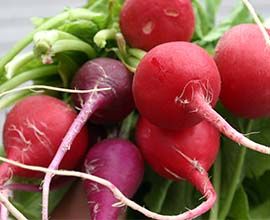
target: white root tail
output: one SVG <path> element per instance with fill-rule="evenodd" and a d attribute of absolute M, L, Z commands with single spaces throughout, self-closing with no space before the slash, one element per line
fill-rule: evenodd
<path fill-rule="evenodd" d="M 259 27 L 261 32 L 262 32 L 264 38 L 267 45 L 270 46 L 270 37 L 266 29 L 261 21 L 258 16 L 254 8 L 251 3 L 247 0 L 242 0 L 243 4 L 246 6 L 253 18 L 255 22 L 258 26 Z"/>
<path fill-rule="evenodd" d="M 6 197 L 6 196 L 1 193 L 0 194 L 0 202 L 1 202 L 3 206 L 5 206 L 8 210 L 16 219 L 21 220 L 27 220 L 27 219 L 20 211 L 16 209 L 16 206 L 15 208 L 11 202 L 10 204 L 10 202 Z"/>
<path fill-rule="evenodd" d="M 185 220 L 194 218 L 198 216 L 196 213 L 200 213 L 208 211 L 210 207 L 214 204 L 215 200 L 215 193 L 210 189 L 206 189 L 205 194 L 207 201 L 202 203 L 201 205 L 194 209 L 183 213 L 178 215 L 171 216 L 165 215 L 161 215 L 151 211 L 141 206 L 124 196 L 118 188 L 110 182 L 102 178 L 89 174 L 83 173 L 83 172 L 63 170 L 57 170 L 45 168 L 43 167 L 26 165 L 12 160 L 7 159 L 3 157 L 0 157 L 0 161 L 2 161 L 26 169 L 46 173 L 51 175 L 70 176 L 77 177 L 90 180 L 98 183 L 108 188 L 112 192 L 116 199 L 118 199 L 120 203 L 124 204 L 129 207 L 140 212 L 146 216 L 152 219 L 161 220 Z M 22 216 L 20 220 L 26 220 Z"/>
<path fill-rule="evenodd" d="M 235 129 L 212 108 L 205 100 L 204 96 L 200 93 L 195 95 L 194 96 L 192 101 L 188 104 L 190 109 L 197 109 L 196 113 L 200 115 L 203 118 L 208 121 L 214 126 L 222 133 L 229 138 L 240 145 L 264 154 L 270 154 L 270 147 L 264 146 L 266 145 L 259 144 L 253 141 L 246 137 Z"/>

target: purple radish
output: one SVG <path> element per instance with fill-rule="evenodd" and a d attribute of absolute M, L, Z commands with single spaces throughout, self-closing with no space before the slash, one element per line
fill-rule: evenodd
<path fill-rule="evenodd" d="M 134 106 L 132 91 L 132 84 L 133 76 L 120 61 L 109 58 L 98 58 L 87 62 L 81 67 L 75 76 L 72 84 L 74 88 L 82 90 L 82 89 L 103 88 L 109 88 L 109 90 L 103 91 L 96 91 L 89 94 L 73 96 L 75 103 L 82 109 L 66 134 L 56 154 L 49 167 L 51 169 L 58 169 L 62 159 L 70 147 L 74 139 L 89 118 L 96 123 L 110 123 L 117 122 L 123 119 L 133 110 Z M 43 220 L 48 220 L 48 198 L 50 182 L 53 175 L 48 173 L 45 177 L 43 188 L 43 209 L 42 214 Z"/>
<path fill-rule="evenodd" d="M 84 164 L 84 168 L 87 173 L 106 179 L 116 186 L 126 197 L 132 197 L 138 188 L 142 180 L 144 171 L 144 164 L 140 152 L 134 144 L 126 140 L 114 138 L 115 139 L 107 139 L 93 146 L 87 154 Z M 117 220 L 124 207 L 113 207 L 118 201 L 113 195 L 111 191 L 106 187 L 95 182 L 85 180 L 84 183 L 85 189 L 87 193 L 87 197 L 89 206 L 91 219 L 100 220 Z"/>

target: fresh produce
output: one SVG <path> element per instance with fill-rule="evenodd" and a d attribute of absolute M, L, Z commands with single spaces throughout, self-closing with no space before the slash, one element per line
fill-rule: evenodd
<path fill-rule="evenodd" d="M 163 128 L 172 129 L 176 130 L 191 127 L 205 119 L 212 123 L 218 130 L 237 143 L 241 144 L 252 149 L 266 154 L 270 154 L 270 148 L 253 142 L 230 126 L 219 114 L 212 109 L 215 105 L 219 96 L 221 83 L 218 70 L 214 61 L 203 49 L 196 45 L 188 42 L 171 42 L 157 46 L 147 53 L 141 61 L 138 67 L 134 78 L 133 87 L 133 92 L 136 105 L 140 113 L 152 123 Z"/>
<path fill-rule="evenodd" d="M 90 111 L 94 114 L 90 117 L 90 121 L 100 124 L 106 124 L 118 122 L 122 120 L 132 111 L 134 107 L 134 103 L 132 93 L 132 86 L 133 74 L 129 72 L 123 64 L 117 60 L 109 58 L 98 58 L 90 61 L 84 64 L 76 74 L 72 82 L 72 87 L 76 89 L 82 90 L 86 90 L 92 88 L 108 88 L 108 91 L 97 92 L 96 94 L 74 94 L 72 97 L 74 101 L 77 108 L 81 109 L 88 102 L 90 97 L 94 109 Z M 95 107 L 95 103 L 97 103 Z"/>
<path fill-rule="evenodd" d="M 231 112 L 239 116 L 249 118 L 270 117 L 270 89 L 269 85 L 270 79 L 270 65 L 268 61 L 270 57 L 270 52 L 268 49 L 269 46 L 265 40 L 258 26 L 254 24 L 242 24 L 234 27 L 225 33 L 223 37 L 220 39 L 216 49 L 215 60 L 221 75 L 222 87 L 220 97 L 222 104 Z"/>
<path fill-rule="evenodd" d="M 43 95 L 39 95 L 29 97 L 18 103 L 14 107 L 8 114 L 4 125 L 3 142 L 7 158 L 27 164 L 47 167 L 53 158 L 62 140 L 73 121 L 76 117 L 76 114 L 74 110 L 62 101 L 52 97 Z M 74 169 L 83 157 L 88 145 L 88 131 L 84 126 L 76 137 L 72 145 L 72 148 L 65 157 L 60 165 L 61 168 L 68 169 Z M 3 162 L 0 167 L 0 183 L 3 184 L 14 175 L 32 178 L 33 177 L 41 178 L 43 174 L 19 168 Z"/>
<path fill-rule="evenodd" d="M 132 143 L 126 140 L 118 138 L 114 138 L 112 139 L 107 139 L 97 144 L 90 149 L 84 161 L 84 168 L 87 173 L 98 176 L 110 181 L 112 183 L 125 195 L 130 198 L 132 197 L 138 188 L 143 178 L 144 168 L 143 160 L 140 151 Z M 104 186 L 85 179 L 84 184 L 87 195 L 88 203 L 90 211 L 91 219 L 102 220 L 117 220 L 120 213 L 124 211 L 122 207 L 112 206 L 116 203 L 119 202 L 113 195 L 109 189 Z"/>
<path fill-rule="evenodd" d="M 207 172 L 214 162 L 216 158 L 219 149 L 220 143 L 219 139 L 220 137 L 219 133 L 209 122 L 203 121 L 193 127 L 184 129 L 180 131 L 171 131 L 159 128 L 153 125 L 143 118 L 141 118 L 137 124 L 136 135 L 136 141 L 142 152 L 143 156 L 150 165 L 158 174 L 177 181 L 187 180 L 198 189 L 206 199 L 206 201 L 196 208 L 180 214 L 179 219 L 194 219 L 212 208 L 216 199 L 216 193 L 208 177 Z"/>
<path fill-rule="evenodd" d="M 140 49 L 148 50 L 160 44 L 172 41 L 190 41 L 193 34 L 195 26 L 195 19 L 192 5 L 190 0 L 170 0 L 172 1 L 161 0 L 157 1 L 153 0 L 126 0 L 122 8 L 120 16 L 120 24 L 121 30 L 129 44 L 133 47 L 142 48 Z"/>
<path fill-rule="evenodd" d="M 76 102 L 81 108 L 80 112 L 70 127 L 62 141 L 55 156 L 49 166 L 50 169 L 58 169 L 60 163 L 66 153 L 69 149 L 74 139 L 81 129 L 92 115 L 93 113 L 93 120 L 97 122 L 108 123 L 116 122 L 121 120 L 131 112 L 134 106 L 132 95 L 132 82 L 133 76 L 122 63 L 114 59 L 108 58 L 98 58 L 87 62 L 82 66 L 76 74 L 72 84 L 75 89 L 106 88 L 110 90 L 99 92 L 95 91 L 86 95 L 74 96 Z M 48 201 L 49 187 L 52 176 L 50 174 L 46 174 L 44 179 L 43 192 L 43 219 L 47 219 L 48 207 Z"/>
<path fill-rule="evenodd" d="M 259 34 L 258 29 L 241 37 L 249 43 L 243 44 L 248 48 L 254 47 L 248 55 L 243 48 L 237 48 L 245 59 L 252 55 L 251 64 L 257 64 L 247 68 L 247 61 L 239 62 L 246 71 L 267 67 L 266 53 L 270 40 L 268 33 L 259 21 L 262 16 L 256 17 L 256 13 L 247 0 L 240 1 L 229 15 L 224 18 L 220 16 L 220 5 L 225 1 L 215 0 L 147 1 L 115 0 L 88 0 L 84 6 L 74 9 L 69 7 L 55 16 L 32 19 L 35 29 L 11 48 L 0 60 L 0 110 L 5 111 L 27 96 L 40 94 L 54 97 L 70 106 L 75 104 L 76 110 L 82 112 L 72 126 L 64 132 L 62 138 L 67 135 L 50 168 L 55 167 L 55 170 L 13 163 L 10 167 L 20 170 L 33 170 L 31 177 L 43 177 L 40 172 L 47 173 L 46 182 L 39 178 L 20 177 L 14 173 L 14 177 L 0 186 L 0 219 L 22 216 L 18 219 L 48 219 L 47 210 L 50 217 L 66 192 L 70 195 L 69 206 L 75 207 L 72 193 L 69 189 L 70 184 L 61 182 L 56 189 L 52 180 L 48 201 L 48 186 L 52 175 L 73 176 L 93 181 L 109 193 L 107 198 L 115 198 L 112 210 L 111 204 L 103 209 L 124 212 L 125 218 L 129 220 L 150 218 L 162 220 L 185 219 L 197 216 L 197 219 L 217 220 L 234 219 L 269 219 L 269 200 L 270 168 L 269 155 L 261 154 L 239 146 L 239 140 L 253 148 L 268 151 L 264 146 L 257 145 L 235 132 L 239 131 L 250 139 L 266 145 L 270 143 L 269 135 L 270 127 L 268 116 L 262 109 L 268 105 L 260 102 L 256 104 L 257 111 L 253 106 L 247 106 L 242 110 L 256 115 L 253 120 L 229 108 L 224 102 L 222 84 L 223 76 L 219 76 L 219 66 L 215 64 L 218 53 L 215 54 L 216 45 L 225 32 L 240 24 L 257 27 L 251 23 L 256 22 L 261 32 L 260 38 L 250 39 L 248 37 Z M 131 79 L 139 64 L 142 65 L 152 51 L 164 46 L 154 44 L 159 39 L 177 34 L 177 38 L 169 45 L 182 44 L 186 51 L 176 49 L 164 50 L 165 61 L 153 62 L 155 68 L 165 72 L 157 77 L 144 77 L 140 83 L 147 83 L 151 78 L 156 82 L 136 90 L 143 98 L 152 96 L 150 100 L 159 103 L 155 105 L 149 102 L 145 110 L 150 116 L 140 120 L 139 124 L 153 116 L 158 116 L 169 130 L 152 125 L 159 135 L 155 140 L 149 140 L 149 150 L 161 147 L 163 153 L 157 155 L 158 161 L 151 157 L 147 159 L 153 167 L 170 153 L 166 161 L 171 166 L 160 176 L 146 164 L 144 178 L 132 200 L 126 198 L 114 184 L 104 179 L 82 172 L 63 170 L 58 170 L 61 157 L 73 150 L 72 141 L 75 134 L 85 122 L 102 125 L 109 138 L 119 137 L 134 142 L 135 136 L 135 126 L 138 117 L 146 117 L 145 113 L 140 116 L 141 107 L 128 115 L 134 106 L 131 93 L 125 93 L 129 104 L 117 102 L 114 106 L 109 100 L 113 92 L 110 81 L 106 86 L 106 79 L 96 86 L 95 82 L 84 79 L 82 84 L 74 79 L 77 72 L 90 66 L 92 71 L 97 71 L 99 79 L 103 71 L 98 66 L 104 64 L 107 59 L 117 62 L 117 68 L 123 69 L 123 65 L 130 71 L 124 71 Z M 212 169 L 208 170 L 211 183 L 206 172 L 214 160 L 214 151 L 204 152 L 197 158 L 191 157 L 198 149 L 201 153 L 200 143 L 206 144 L 206 139 L 212 141 L 214 128 L 195 130 L 205 122 L 205 118 L 220 125 L 221 130 L 236 142 L 223 137 L 221 143 L 222 147 Z M 190 143 L 188 150 L 183 144 L 173 148 L 160 145 L 170 138 L 180 143 L 184 140 Z M 190 135 L 203 135 L 205 141 L 198 143 L 196 139 L 173 134 L 194 130 L 198 131 Z M 147 43 L 146 47 L 134 45 L 125 32 L 125 27 L 129 31 L 135 31 L 135 38 L 142 44 Z M 87 100 L 103 100 L 92 113 L 87 111 Z M 171 79 L 171 85 L 164 87 L 155 84 L 161 81 L 174 72 L 178 76 Z M 177 164 L 172 164 L 176 149 L 179 154 L 177 158 L 190 173 L 183 173 Z M 268 80 L 264 79 L 252 90 L 259 92 Z M 89 142 L 88 147 L 92 145 L 94 131 L 88 129 Z M 119 80 L 118 70 L 115 77 L 122 90 L 126 85 Z M 115 178 L 126 166 L 122 157 L 122 165 L 115 174 Z M 147 3 L 156 5 L 136 12 Z M 145 21 L 145 29 L 149 34 L 139 33 Z M 201 188 L 201 178 L 205 179 L 207 188 Z M 239 88 L 243 89 L 246 80 L 241 78 Z M 239 32 L 235 40 L 227 41 L 226 44 L 235 43 L 240 36 Z M 234 54 L 226 56 L 224 63 L 229 62 Z M 126 4 L 136 8 L 127 13 Z M 130 20 L 122 15 L 136 13 Z M 149 14 L 156 23 L 146 22 Z M 187 181 L 174 181 L 179 177 L 186 177 Z M 243 93 L 246 97 L 233 105 L 238 106 L 247 96 L 254 97 Z M 187 7 L 185 11 L 178 9 L 179 4 Z M 145 56 L 146 52 L 134 46 L 149 50 L 149 55 Z M 45 150 L 40 150 L 36 155 L 47 154 Z M 145 141 L 150 130 L 145 131 L 143 136 Z M 179 77 L 184 70 L 188 70 L 183 78 Z M 231 93 L 230 102 L 238 95 Z M 4 164 L 12 162 L 0 157 Z M 260 81 L 258 76 L 248 81 Z M 218 103 L 220 88 L 222 103 Z M 83 164 L 84 159 L 80 159 L 77 167 Z M 64 218 L 73 218 L 66 212 Z M 150 67 L 147 76 L 154 72 Z M 267 99 L 267 94 L 257 100 Z M 184 34 L 188 38 L 179 41 Z M 270 23 L 265 16 L 264 24 Z M 169 65 L 173 71 L 166 72 Z M 187 29 L 183 35 L 181 27 Z M 50 112 L 50 108 L 45 108 L 44 112 Z M 205 203 L 199 199 L 204 195 Z M 193 211 L 185 213 L 187 207 Z M 127 177 L 127 184 L 133 179 Z M 74 91 L 75 80 L 78 88 Z M 13 29 L 12 24 L 4 24 Z M 201 102 L 195 103 L 199 96 Z M 98 65 L 91 63 L 98 60 Z M 177 107 L 172 107 L 174 100 Z M 114 110 L 107 111 L 108 106 Z M 106 68 L 110 72 L 109 63 Z M 84 87 L 87 83 L 92 87 Z M 203 148 L 209 150 L 210 145 Z M 152 14 L 156 9 L 159 13 Z M 168 94 L 174 95 L 167 99 Z M 197 174 L 197 179 L 191 176 Z M 172 28 L 166 29 L 173 23 Z M 209 194 L 204 193 L 208 188 Z M 176 113 L 170 110 L 177 109 Z M 163 21 L 157 26 L 158 21 Z M 84 120 L 80 121 L 82 115 Z"/>

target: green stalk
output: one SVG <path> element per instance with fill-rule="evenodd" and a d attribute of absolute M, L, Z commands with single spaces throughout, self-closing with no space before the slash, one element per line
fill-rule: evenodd
<path fill-rule="evenodd" d="M 215 189 L 218 196 L 217 201 L 213 208 L 211 209 L 210 213 L 209 220 L 216 220 L 218 219 L 219 205 L 219 200 L 221 184 L 221 157 L 220 153 L 219 153 L 213 168 L 213 185 Z"/>
<path fill-rule="evenodd" d="M 242 169 L 243 169 L 244 161 L 246 153 L 246 149 L 245 147 L 241 147 L 240 151 L 237 156 L 238 156 L 237 160 L 238 162 L 236 166 L 232 175 L 232 180 L 230 185 L 229 188 L 228 194 L 226 195 L 226 199 L 223 205 L 218 218 L 220 220 L 225 220 L 230 210 L 233 199 L 238 186 L 241 175 Z M 252 132 L 251 131 L 253 124 L 253 120 L 250 120 L 247 126 L 246 133 Z M 243 129 L 241 129 L 242 131 L 243 133 Z"/>
<path fill-rule="evenodd" d="M 93 18 L 102 17 L 102 14 L 98 13 L 92 12 L 86 9 L 79 8 L 77 9 L 71 9 L 56 16 L 50 19 L 30 33 L 24 38 L 16 44 L 14 46 L 5 56 L 0 59 L 0 73 L 4 72 L 4 68 L 7 63 L 11 60 L 21 51 L 28 45 L 30 44 L 33 39 L 33 36 L 38 32 L 42 30 L 48 30 L 56 27 L 66 22 L 67 19 L 73 19 L 73 20 L 77 19 L 81 19 L 92 20 Z"/>
<path fill-rule="evenodd" d="M 128 57 L 127 59 L 127 63 L 132 67 L 135 69 L 136 69 L 140 61 L 140 60 L 134 57 Z"/>
<path fill-rule="evenodd" d="M 53 75 L 58 73 L 58 67 L 55 65 L 50 65 L 48 66 L 44 66 L 27 71 L 23 72 L 11 79 L 1 85 L 0 86 L 0 92 L 3 92 L 15 88 L 23 83 L 27 82 L 27 81 L 36 79 L 42 77 Z"/>
<path fill-rule="evenodd" d="M 71 34 L 62 31 L 56 30 L 52 30 L 48 31 L 41 31 L 35 34 L 34 37 L 34 43 L 35 45 L 34 50 L 34 54 L 37 56 L 41 56 L 43 64 L 49 64 L 53 63 L 53 59 L 52 58 L 55 54 L 66 51 L 75 51 L 77 50 L 85 53 L 91 58 L 95 57 L 96 53 L 92 46 L 88 44 Z"/>
<path fill-rule="evenodd" d="M 71 34 L 62 31 L 56 30 L 51 30 L 49 31 L 41 31 L 35 34 L 34 39 L 34 43 L 35 45 L 34 50 L 34 54 L 41 57 L 44 64 L 49 64 L 53 63 L 53 59 L 52 58 L 55 54 L 66 51 L 79 51 L 83 52 L 87 54 L 89 58 L 92 58 L 96 56 L 96 52 L 95 51 L 90 44 L 88 44 Z"/>
<path fill-rule="evenodd" d="M 119 136 L 120 137 L 125 139 L 129 139 L 131 135 L 131 131 L 135 128 L 135 125 L 137 121 L 138 117 L 135 112 L 132 112 L 122 123 L 122 125 L 120 129 Z"/>
<path fill-rule="evenodd" d="M 11 106 L 12 105 L 16 102 L 27 96 L 31 95 L 34 92 L 28 91 L 22 91 L 20 92 L 15 94 L 9 95 L 11 96 L 4 97 L 0 99 L 0 110 L 2 110 L 6 108 Z"/>
<path fill-rule="evenodd" d="M 139 59 L 140 61 L 146 54 L 146 52 L 140 49 L 134 48 L 129 48 L 128 50 L 128 54 L 129 54 Z"/>
<path fill-rule="evenodd" d="M 33 59 L 35 58 L 34 54 L 31 50 L 31 52 L 26 53 L 18 57 L 16 57 L 10 62 L 5 66 L 6 73 L 6 77 L 9 79 L 13 77 L 12 76 L 16 74 L 20 68 L 29 62 Z"/>
<path fill-rule="evenodd" d="M 57 41 L 52 47 L 52 52 L 56 54 L 57 53 L 65 51 L 79 51 L 83 52 L 87 54 L 89 58 L 94 58 L 96 55 L 96 53 L 94 49 L 88 44 L 80 40 L 59 40 L 61 41 Z"/>
<path fill-rule="evenodd" d="M 116 38 L 116 30 L 114 29 L 104 29 L 96 33 L 96 35 L 94 37 L 94 41 L 96 45 L 100 48 L 104 48 L 106 46 L 107 42 L 107 40 L 112 40 Z"/>

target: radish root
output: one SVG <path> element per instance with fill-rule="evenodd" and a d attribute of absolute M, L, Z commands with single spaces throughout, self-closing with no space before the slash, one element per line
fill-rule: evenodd
<path fill-rule="evenodd" d="M 26 86 L 13 89 L 0 93 L 0 97 L 8 94 L 25 90 L 43 89 L 55 91 L 62 92 L 78 94 L 88 93 L 91 92 L 106 91 L 112 89 L 110 88 L 95 88 L 87 90 L 85 90 L 69 89 L 56 87 L 43 85 L 33 85 L 29 86 Z"/>
<path fill-rule="evenodd" d="M 241 133 L 236 130 L 224 119 L 207 103 L 206 103 L 202 94 L 197 94 L 189 105 L 190 109 L 196 108 L 197 112 L 200 116 L 208 121 L 214 126 L 222 133 L 229 138 L 240 145 L 242 145 L 250 149 L 260 152 L 264 154 L 270 154 L 270 148 L 264 145 L 260 144 L 257 143 L 251 140 L 246 137 Z"/>
<path fill-rule="evenodd" d="M 27 218 L 18 210 L 11 204 L 13 203 L 9 203 L 11 202 L 0 192 L 0 202 L 1 202 L 3 206 L 5 206 L 8 210 L 16 219 L 21 220 L 27 220 Z M 2 213 L 2 210 L 1 211 Z"/>
<path fill-rule="evenodd" d="M 207 201 L 202 203 L 201 205 L 194 209 L 183 213 L 178 215 L 172 216 L 158 214 L 147 209 L 141 206 L 124 196 L 118 188 L 110 182 L 102 178 L 89 174 L 77 171 L 59 170 L 50 169 L 42 167 L 26 165 L 12 160 L 7 159 L 3 157 L 0 157 L 0 161 L 2 161 L 29 170 L 42 172 L 51 175 L 70 176 L 77 177 L 90 180 L 98 183 L 108 188 L 119 201 L 119 204 L 124 204 L 129 207 L 135 210 L 140 212 L 146 216 L 153 219 L 162 220 L 185 220 L 197 217 L 200 214 L 209 210 L 209 207 L 212 206 L 216 199 L 216 195 L 206 173 L 207 172 L 202 173 L 198 172 L 198 178 L 203 178 L 204 181 L 202 183 L 198 188 L 200 192 L 203 192 L 207 199 Z M 27 218 L 20 218 L 24 220 Z"/>

